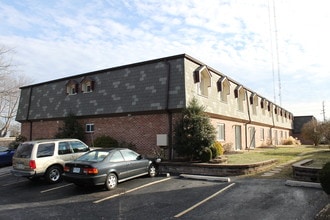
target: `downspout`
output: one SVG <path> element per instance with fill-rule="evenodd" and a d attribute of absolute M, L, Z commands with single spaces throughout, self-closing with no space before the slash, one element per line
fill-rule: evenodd
<path fill-rule="evenodd" d="M 32 122 L 33 121 L 29 120 L 30 110 L 32 95 L 32 87 L 31 85 L 29 93 L 28 106 L 26 118 L 26 121 L 29 122 L 30 127 L 29 130 L 29 140 L 32 140 L 32 131 L 33 125 L 32 127 Z"/>
<path fill-rule="evenodd" d="M 273 144 L 273 128 L 275 128 L 274 112 L 274 110 L 273 109 L 269 109 L 271 110 L 272 117 L 272 121 L 273 125 L 270 129 L 270 134 L 271 144 Z"/>
<path fill-rule="evenodd" d="M 169 61 L 167 60 L 165 60 L 165 62 L 167 65 L 167 80 L 166 97 L 166 109 L 165 109 L 168 115 L 168 127 L 169 125 L 168 134 L 169 132 L 168 138 L 169 156 L 170 161 L 172 158 L 173 160 L 173 153 L 174 155 L 172 141 L 172 136 L 173 128 L 172 130 L 173 122 L 173 117 L 172 113 L 169 108 L 169 95 L 170 87 L 171 65 Z"/>
<path fill-rule="evenodd" d="M 248 147 L 248 125 L 251 124 L 251 116 L 249 106 L 249 100 L 247 90 L 245 92 L 246 96 L 247 104 L 248 120 L 249 118 L 248 123 L 245 124 L 245 138 L 246 148 L 244 149 L 248 149 L 249 151 L 250 147 Z"/>

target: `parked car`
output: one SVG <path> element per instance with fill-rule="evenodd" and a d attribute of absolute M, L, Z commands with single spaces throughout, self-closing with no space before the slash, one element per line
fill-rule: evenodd
<path fill-rule="evenodd" d="M 39 179 L 39 177 L 43 177 L 50 183 L 56 183 L 62 181 L 62 175 L 64 166 L 66 162 L 73 160 L 87 152 L 89 148 L 86 144 L 81 141 L 77 139 L 52 139 L 50 140 L 45 140 L 31 141 L 25 142 L 19 145 L 13 157 L 13 163 L 12 161 L 13 168 L 11 171 L 12 174 L 16 176 L 26 177 L 31 180 Z"/>
<path fill-rule="evenodd" d="M 12 158 L 15 152 L 15 149 L 11 149 L 7 147 L 1 146 L 0 147 L 0 167 L 3 166 L 11 165 L 12 163 Z"/>
<path fill-rule="evenodd" d="M 141 157 L 141 155 L 134 151 L 126 148 L 115 148 L 111 149 L 96 149 L 85 154 L 73 161 L 65 164 L 63 177 L 66 181 L 71 182 L 79 186 L 88 185 L 104 185 L 108 191 L 116 187 L 118 183 L 134 178 L 146 175 L 153 177 L 157 175 L 158 171 L 158 164 L 159 160 L 153 160 Z"/>

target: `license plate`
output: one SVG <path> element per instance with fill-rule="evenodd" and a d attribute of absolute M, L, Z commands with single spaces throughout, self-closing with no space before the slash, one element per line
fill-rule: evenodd
<path fill-rule="evenodd" d="M 76 167 L 73 168 L 73 173 L 80 173 L 80 168 Z"/>
<path fill-rule="evenodd" d="M 17 169 L 24 169 L 24 165 L 22 164 L 17 164 L 16 168 L 17 166 Z"/>

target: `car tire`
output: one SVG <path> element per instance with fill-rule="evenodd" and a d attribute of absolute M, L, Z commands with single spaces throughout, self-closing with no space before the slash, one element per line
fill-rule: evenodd
<path fill-rule="evenodd" d="M 158 172 L 157 168 L 155 164 L 150 164 L 149 168 L 148 169 L 148 173 L 150 177 L 154 177 L 157 176 Z"/>
<path fill-rule="evenodd" d="M 61 181 L 62 179 L 62 168 L 60 166 L 56 165 L 49 167 L 46 172 L 45 175 L 45 177 L 46 181 L 53 184 L 53 183 L 57 183 Z"/>
<path fill-rule="evenodd" d="M 116 174 L 113 173 L 109 173 L 107 176 L 105 184 L 105 186 L 107 190 L 111 190 L 115 188 L 116 188 L 116 187 L 118 183 L 118 179 L 116 175 Z"/>

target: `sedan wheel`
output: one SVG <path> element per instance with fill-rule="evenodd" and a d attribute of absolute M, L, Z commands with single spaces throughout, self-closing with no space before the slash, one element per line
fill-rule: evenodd
<path fill-rule="evenodd" d="M 148 172 L 150 177 L 155 177 L 157 174 L 157 169 L 155 165 L 153 164 L 152 163 L 149 167 L 149 168 Z"/>
<path fill-rule="evenodd" d="M 111 174 L 108 174 L 105 185 L 108 191 L 109 190 L 114 189 L 117 185 L 117 176 L 113 173 L 109 173 Z"/>
<path fill-rule="evenodd" d="M 58 166 L 53 166 L 49 168 L 48 169 L 45 175 L 46 180 L 50 183 L 57 183 L 61 181 L 61 175 L 62 171 L 60 167 Z"/>

